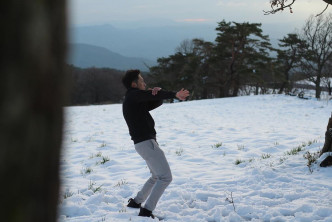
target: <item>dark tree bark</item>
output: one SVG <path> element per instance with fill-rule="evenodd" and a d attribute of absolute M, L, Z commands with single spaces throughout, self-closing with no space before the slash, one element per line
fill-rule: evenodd
<path fill-rule="evenodd" d="M 332 129 L 332 115 L 329 119 L 327 126 L 327 129 L 325 133 L 325 140 L 324 145 L 321 151 L 320 152 L 320 157 L 323 153 L 328 152 L 332 152 L 332 136 L 331 134 L 332 132 L 328 130 Z"/>
<path fill-rule="evenodd" d="M 39 222 L 56 221 L 59 192 L 59 159 L 62 140 L 63 118 L 63 106 L 67 97 L 65 65 L 66 43 L 66 9 L 65 0 L 52 1 L 40 0 L 23 1 L 15 0 L 1 1 L 1 11 L 0 15 L 2 31 L 1 38 L 1 60 L 0 71 L 1 75 L 0 88 L 0 174 L 1 181 L 0 186 L 0 215 L 1 221 L 12 222 Z"/>

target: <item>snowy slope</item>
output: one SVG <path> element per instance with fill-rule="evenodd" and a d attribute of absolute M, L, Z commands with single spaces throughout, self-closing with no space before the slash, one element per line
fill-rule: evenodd
<path fill-rule="evenodd" d="M 160 200 L 154 213 L 165 217 L 165 221 L 210 221 L 332 221 L 332 168 L 319 168 L 316 163 L 309 169 L 304 155 L 308 151 L 313 154 L 323 146 L 325 131 L 332 105 L 326 101 L 307 100 L 281 95 L 263 95 L 165 104 L 152 112 L 156 125 L 158 142 L 165 153 L 173 173 L 173 180 Z M 125 208 L 128 199 L 135 196 L 149 175 L 149 171 L 144 162 L 136 152 L 128 134 L 128 130 L 122 115 L 121 104 L 112 105 L 77 107 L 69 107 L 65 109 L 67 117 L 63 152 L 61 159 L 61 177 L 63 182 L 59 217 L 59 221 L 78 221 L 155 221 L 151 219 L 136 216 L 139 211 Z M 298 149 L 302 151 L 291 152 Z"/>

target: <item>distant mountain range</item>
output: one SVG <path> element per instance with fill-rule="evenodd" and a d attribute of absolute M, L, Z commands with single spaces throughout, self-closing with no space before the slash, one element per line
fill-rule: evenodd
<path fill-rule="evenodd" d="M 86 44 L 69 44 L 69 56 L 68 63 L 73 65 L 77 67 L 86 68 L 92 67 L 103 68 L 112 68 L 120 70 L 136 69 L 140 69 L 142 71 L 148 71 L 148 67 L 157 64 L 154 61 L 147 59 L 131 57 L 127 57 L 114 52 L 108 49 L 103 47 Z"/>
<path fill-rule="evenodd" d="M 215 27 L 211 25 L 199 25 L 171 26 L 137 27 L 117 28 L 111 25 L 100 25 L 92 26 L 74 27 L 70 29 L 70 43 L 81 43 L 103 47 L 127 57 L 146 58 L 155 61 L 161 57 L 166 57 L 174 53 L 176 48 L 184 39 L 202 38 L 208 41 L 213 41 L 216 36 Z"/>
<path fill-rule="evenodd" d="M 215 29 L 217 25 L 205 24 L 196 24 L 176 25 L 176 24 L 144 27 L 140 26 L 135 27 L 124 24 L 119 28 L 108 24 L 104 25 L 73 27 L 69 30 L 71 54 L 70 52 L 69 63 L 73 64 L 76 66 L 84 68 L 93 66 L 98 67 L 106 67 L 124 70 L 135 68 L 147 71 L 146 65 L 150 66 L 155 65 L 158 58 L 167 57 L 175 53 L 175 49 L 183 40 L 197 38 L 201 38 L 207 41 L 214 42 L 217 33 Z M 264 34 L 270 34 L 271 43 L 274 47 L 278 46 L 278 39 L 282 39 L 283 33 L 287 33 L 284 24 L 263 24 Z"/>

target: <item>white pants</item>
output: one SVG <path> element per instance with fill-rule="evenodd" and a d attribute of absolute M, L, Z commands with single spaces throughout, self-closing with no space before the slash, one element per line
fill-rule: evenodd
<path fill-rule="evenodd" d="M 134 198 L 136 203 L 142 203 L 146 201 L 144 208 L 153 211 L 155 208 L 159 200 L 167 186 L 171 183 L 172 179 L 172 174 L 170 168 L 163 151 L 160 148 L 158 144 L 155 140 L 151 139 L 135 144 L 135 148 L 138 154 L 145 160 L 147 165 L 149 168 L 151 173 L 151 177 L 147 180 L 142 189 L 138 193 L 136 197 Z"/>

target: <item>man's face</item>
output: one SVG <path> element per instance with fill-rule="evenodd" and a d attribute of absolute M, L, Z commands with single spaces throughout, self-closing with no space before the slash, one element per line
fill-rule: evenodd
<path fill-rule="evenodd" d="M 135 82 L 132 83 L 132 86 L 135 88 L 137 88 L 141 90 L 145 90 L 146 86 L 146 83 L 145 83 L 143 78 L 140 74 L 138 77 L 137 83 Z"/>

